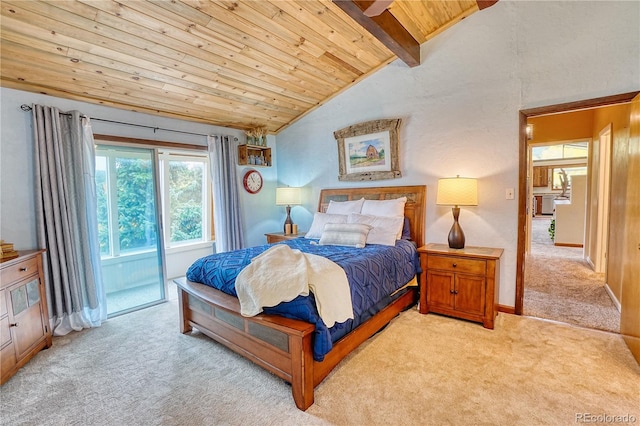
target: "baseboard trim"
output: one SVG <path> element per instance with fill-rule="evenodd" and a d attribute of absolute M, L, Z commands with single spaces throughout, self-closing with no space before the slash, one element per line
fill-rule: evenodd
<path fill-rule="evenodd" d="M 621 305 L 619 301 L 617 299 L 607 283 L 605 283 L 604 287 L 608 295 L 614 304 L 619 313 L 620 311 L 621 313 Z"/>
<path fill-rule="evenodd" d="M 586 261 L 593 271 L 595 271 L 595 265 L 591 259 L 590 256 L 587 256 L 585 259 Z"/>
<path fill-rule="evenodd" d="M 569 247 L 582 248 L 584 247 L 583 244 L 562 243 L 561 243 L 554 243 L 555 246 Z"/>
<path fill-rule="evenodd" d="M 509 314 L 515 314 L 515 307 L 514 307 L 503 305 L 498 304 L 497 307 L 497 311 Z"/>

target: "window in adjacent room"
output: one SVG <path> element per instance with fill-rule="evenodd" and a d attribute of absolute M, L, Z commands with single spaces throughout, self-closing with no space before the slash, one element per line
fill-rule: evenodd
<path fill-rule="evenodd" d="M 532 148 L 532 157 L 533 161 L 553 160 L 562 159 L 569 159 L 588 158 L 588 141 L 583 142 L 574 142 L 554 145 L 534 146 Z"/>
<path fill-rule="evenodd" d="M 563 167 L 559 166 L 552 169 L 552 189 L 557 190 L 562 189 L 562 186 L 560 176 L 563 169 L 569 179 L 569 187 L 570 189 L 571 176 L 578 175 L 587 175 L 587 166 L 585 165 L 583 166 L 569 166 Z"/>

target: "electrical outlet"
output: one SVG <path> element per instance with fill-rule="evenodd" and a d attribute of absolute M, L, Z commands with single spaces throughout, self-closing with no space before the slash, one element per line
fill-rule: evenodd
<path fill-rule="evenodd" d="M 515 194 L 514 188 L 507 188 L 506 191 L 506 199 L 509 200 L 513 200 L 515 196 L 514 194 Z"/>

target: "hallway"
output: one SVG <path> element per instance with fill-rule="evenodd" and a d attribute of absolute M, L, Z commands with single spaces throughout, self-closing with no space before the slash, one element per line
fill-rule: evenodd
<path fill-rule="evenodd" d="M 619 333 L 620 327 L 620 314 L 604 288 L 604 274 L 594 272 L 582 258 L 583 248 L 555 246 L 549 236 L 548 230 L 551 220 L 551 216 L 538 216 L 532 219 L 532 237 L 531 252 L 527 255 L 524 282 L 524 299 L 523 314 L 572 324 L 584 327 Z"/>

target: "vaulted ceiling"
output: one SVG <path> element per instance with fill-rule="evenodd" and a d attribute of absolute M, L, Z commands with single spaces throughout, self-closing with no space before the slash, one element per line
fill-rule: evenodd
<path fill-rule="evenodd" d="M 242 0 L 224 1 L 192 0 L 47 0 L 43 1 L 1 0 L 1 49 L 0 82 L 2 86 L 141 112 L 240 129 L 264 126 L 272 133 L 277 132 L 398 57 L 410 66 L 420 66 L 420 45 L 476 11 L 492 5 L 495 1 L 465 0 L 420 1 L 416 0 L 374 1 L 346 0 Z"/>

